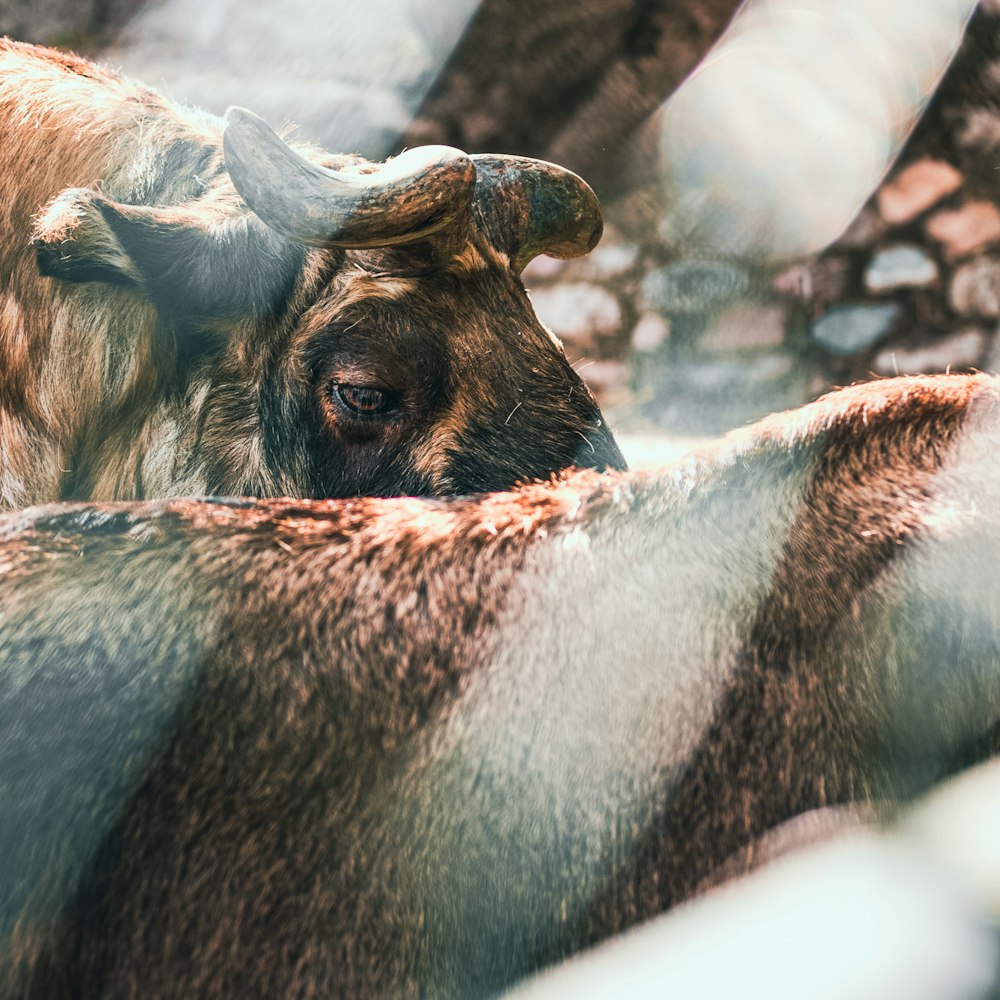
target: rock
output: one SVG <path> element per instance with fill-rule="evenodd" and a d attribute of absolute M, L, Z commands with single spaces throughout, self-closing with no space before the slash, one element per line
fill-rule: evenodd
<path fill-rule="evenodd" d="M 956 258 L 982 249 L 1000 241 L 1000 210 L 990 201 L 976 201 L 967 203 L 956 210 L 938 212 L 927 221 L 925 228 L 930 237 L 943 245 L 944 251 L 949 258 Z"/>
<path fill-rule="evenodd" d="M 578 282 L 561 284 L 536 290 L 529 293 L 532 304 L 543 323 L 547 324 L 558 337 L 575 343 L 589 340 L 596 336 L 614 335 L 622 324 L 622 313 L 618 300 L 608 291 L 595 285 Z"/>
<path fill-rule="evenodd" d="M 906 167 L 878 191 L 877 200 L 881 216 L 888 223 L 897 225 L 911 220 L 959 188 L 963 182 L 963 177 L 954 167 L 942 161 L 926 158 L 917 161 Z"/>
<path fill-rule="evenodd" d="M 886 225 L 875 210 L 870 207 L 865 207 L 855 218 L 836 242 L 836 246 L 843 249 L 856 249 L 867 248 L 874 244 L 886 230 Z"/>
<path fill-rule="evenodd" d="M 1000 258 L 982 257 L 968 262 L 957 269 L 952 278 L 948 293 L 949 301 L 954 311 L 963 316 L 992 317 L 1000 316 Z"/>
<path fill-rule="evenodd" d="M 832 302 L 842 298 L 847 289 L 849 273 L 849 261 L 842 257 L 824 257 L 793 266 L 778 274 L 772 281 L 772 287 L 780 294 L 822 303 Z"/>
<path fill-rule="evenodd" d="M 784 341 L 784 311 L 780 306 L 740 303 L 727 309 L 721 314 L 702 339 L 701 344 L 705 349 L 715 352 L 727 352 L 774 348 L 779 347 Z"/>
<path fill-rule="evenodd" d="M 747 369 L 747 378 L 749 383 L 761 385 L 777 381 L 786 377 L 791 374 L 795 366 L 795 360 L 793 356 L 784 352 L 764 355 L 754 361 Z"/>
<path fill-rule="evenodd" d="M 681 261 L 650 272 L 642 283 L 642 295 L 645 303 L 665 314 L 678 313 L 700 313 L 738 297 L 746 291 L 749 285 L 749 276 L 744 269 L 724 261 Z"/>
<path fill-rule="evenodd" d="M 830 380 L 823 374 L 813 375 L 808 384 L 808 392 L 810 397 L 814 399 L 827 393 L 831 390 Z"/>
<path fill-rule="evenodd" d="M 974 107 L 965 111 L 960 128 L 956 129 L 959 146 L 979 154 L 995 152 L 1000 145 L 1000 117 L 985 107 Z"/>
<path fill-rule="evenodd" d="M 864 277 L 865 286 L 870 292 L 877 293 L 907 287 L 922 287 L 933 283 L 938 278 L 938 267 L 928 252 L 919 246 L 903 244 L 899 244 L 880 251 L 874 255 L 865 272 Z"/>
<path fill-rule="evenodd" d="M 872 346 L 888 334 L 901 315 L 901 306 L 896 303 L 866 304 L 862 303 L 837 306 L 812 323 L 810 330 L 813 340 L 832 353 L 842 355 L 853 354 Z"/>
<path fill-rule="evenodd" d="M 988 349 L 982 363 L 982 370 L 994 373 L 1000 373 L 1000 337 L 994 336 L 991 346 Z"/>
<path fill-rule="evenodd" d="M 619 392 L 627 388 L 631 380 L 632 370 L 628 363 L 614 360 L 593 360 L 579 366 L 576 370 L 597 395 L 604 399 L 613 393 Z"/>
<path fill-rule="evenodd" d="M 934 343 L 918 347 L 903 346 L 886 348 L 879 352 L 873 362 L 873 370 L 880 375 L 904 375 L 941 372 L 951 369 L 967 369 L 976 367 L 981 361 L 986 344 L 986 337 L 983 331 L 977 328 L 967 328 L 940 339 Z"/>
<path fill-rule="evenodd" d="M 682 367 L 677 365 L 675 374 L 684 373 L 684 384 L 690 393 L 696 396 L 701 393 L 720 393 L 742 388 L 747 383 L 747 367 L 735 361 L 710 361 L 699 363 L 688 363 Z"/>
<path fill-rule="evenodd" d="M 639 257 L 639 249 L 635 244 L 623 242 L 608 242 L 602 241 L 599 246 L 580 262 L 581 266 L 593 280 L 604 281 L 619 278 L 628 273 L 635 265 Z"/>
<path fill-rule="evenodd" d="M 634 350 L 641 353 L 649 353 L 654 351 L 669 338 L 670 326 L 668 321 L 657 313 L 647 312 L 641 316 L 633 331 L 631 338 L 631 345 Z"/>
<path fill-rule="evenodd" d="M 673 372 L 692 393 L 721 394 L 738 393 L 754 386 L 762 386 L 785 377 L 791 373 L 795 364 L 794 358 L 786 353 L 764 355 L 748 363 L 730 360 L 699 362 L 687 362 L 675 366 Z"/>
<path fill-rule="evenodd" d="M 597 247 L 584 257 L 568 260 L 559 260 L 542 255 L 533 259 L 522 272 L 522 279 L 529 287 L 532 282 L 546 284 L 558 280 L 602 283 L 621 279 L 635 269 L 640 257 L 640 248 L 635 243 L 625 240 L 615 228 L 606 223 L 604 234 Z"/>
<path fill-rule="evenodd" d="M 539 255 L 531 260 L 525 267 L 521 273 L 521 280 L 529 288 L 534 282 L 549 283 L 559 278 L 568 266 L 568 261 L 551 257 L 546 255 Z"/>

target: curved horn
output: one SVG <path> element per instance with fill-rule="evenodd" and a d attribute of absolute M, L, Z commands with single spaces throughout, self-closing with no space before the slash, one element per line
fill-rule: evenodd
<path fill-rule="evenodd" d="M 494 246 L 508 255 L 513 269 L 519 273 L 530 260 L 541 253 L 565 259 L 583 255 L 594 248 L 603 232 L 603 220 L 599 202 L 593 190 L 576 174 L 558 165 L 530 158 L 510 155 L 482 154 L 471 156 L 477 171 L 476 202 L 481 224 Z"/>
<path fill-rule="evenodd" d="M 447 146 L 423 146 L 406 151 L 388 163 L 376 165 L 365 163 L 342 170 L 331 170 L 311 162 L 290 148 L 260 117 L 243 108 L 231 107 L 226 113 L 224 149 L 227 168 L 234 185 L 252 211 L 269 226 L 296 242 L 311 246 L 361 248 L 388 246 L 421 240 L 449 227 L 466 223 L 475 181 L 475 167 L 467 154 Z"/>

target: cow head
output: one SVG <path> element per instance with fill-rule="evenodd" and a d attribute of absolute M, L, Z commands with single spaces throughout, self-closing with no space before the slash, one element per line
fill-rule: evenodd
<path fill-rule="evenodd" d="M 417 147 L 384 164 L 294 151 L 254 114 L 231 108 L 221 150 L 205 152 L 187 200 L 158 207 L 93 189 L 67 189 L 51 203 L 35 225 L 36 255 L 42 274 L 74 282 L 124 285 L 152 305 L 157 317 L 155 335 L 175 344 L 176 393 L 186 408 L 171 471 L 150 471 L 147 482 L 185 483 L 188 491 L 315 496 L 442 494 L 503 489 L 570 465 L 620 469 L 624 462 L 590 392 L 569 365 L 557 340 L 537 321 L 517 275 L 539 252 L 566 258 L 588 252 L 601 234 L 600 210 L 592 191 L 576 175 L 553 165 L 519 157 L 471 156 L 447 147 Z"/>

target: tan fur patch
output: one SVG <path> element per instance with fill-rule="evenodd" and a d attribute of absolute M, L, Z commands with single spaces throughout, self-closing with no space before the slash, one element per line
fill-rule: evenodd
<path fill-rule="evenodd" d="M 458 435 L 463 425 L 453 410 L 443 420 L 435 425 L 425 439 L 413 448 L 412 457 L 414 468 L 428 480 L 433 490 L 442 493 L 448 493 L 451 485 L 446 473 L 449 463 L 449 451 L 457 447 Z"/>
<path fill-rule="evenodd" d="M 449 464 L 449 452 L 456 450 L 464 433 L 470 424 L 474 410 L 474 399 L 472 393 L 462 393 L 457 394 L 448 412 L 441 416 L 426 439 L 414 449 L 413 462 L 415 468 L 439 488 L 446 492 L 449 485 L 445 472 Z"/>
<path fill-rule="evenodd" d="M 3 299 L 0 309 L 0 350 L 12 368 L 22 370 L 29 362 L 28 342 L 24 325 L 24 314 L 17 297 L 8 294 Z"/>
<path fill-rule="evenodd" d="M 479 270 L 487 270 L 493 268 L 504 270 L 510 270 L 510 260 L 508 256 L 485 242 L 480 247 L 470 242 L 459 252 L 454 255 L 449 262 L 449 268 L 459 274 L 466 274 Z"/>
<path fill-rule="evenodd" d="M 349 277 L 343 293 L 337 298 L 337 308 L 346 309 L 361 302 L 377 299 L 388 301 L 396 301 L 414 293 L 417 289 L 417 283 L 412 279 L 402 277 L 373 275 L 366 272 L 359 272 Z"/>

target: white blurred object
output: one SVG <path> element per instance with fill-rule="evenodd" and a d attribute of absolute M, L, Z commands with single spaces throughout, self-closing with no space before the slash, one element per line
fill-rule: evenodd
<path fill-rule="evenodd" d="M 693 244 L 702 252 L 780 258 L 803 256 L 826 246 L 844 230 L 885 174 L 955 52 L 976 0 L 749 0 L 715 47 L 666 105 L 662 117 L 662 148 L 671 204 L 663 235 L 669 244 Z"/>
<path fill-rule="evenodd" d="M 1000 925 L 1000 757 L 977 767 L 942 785 L 905 819 L 902 825 L 903 831 L 927 844 L 948 868 L 953 876 Z"/>
<path fill-rule="evenodd" d="M 221 114 L 230 103 L 248 106 L 276 125 L 290 120 L 302 125 L 301 136 L 320 143 L 335 152 L 359 152 L 377 159 L 397 150 L 394 145 L 473 15 L 479 0 L 367 0 L 362 4 L 339 0 L 223 0 L 156 0 L 139 11 L 104 57 L 141 82 L 165 91 L 169 96 Z"/>
<path fill-rule="evenodd" d="M 784 858 L 755 873 L 608 942 L 541 975 L 506 996 L 506 1000 L 601 1000 L 612 997 L 628 1000 L 681 997 L 692 1000 L 738 997 L 750 1000 L 970 1000 L 996 989 L 1000 955 L 1000 762 L 994 760 L 949 783 L 908 814 L 893 833 L 861 832 Z"/>

